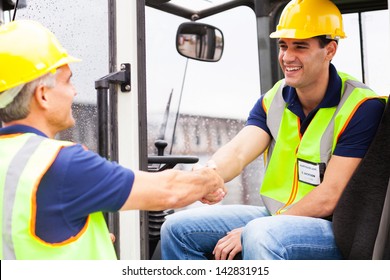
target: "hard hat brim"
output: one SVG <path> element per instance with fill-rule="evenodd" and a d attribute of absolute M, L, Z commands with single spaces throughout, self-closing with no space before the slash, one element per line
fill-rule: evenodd
<path fill-rule="evenodd" d="M 270 34 L 270 38 L 280 38 L 299 39 L 306 39 L 315 37 L 320 36 L 326 36 L 330 38 L 331 39 L 336 39 L 334 40 L 346 38 L 345 34 L 342 35 L 336 38 L 337 37 L 332 38 L 330 35 L 312 32 L 302 31 L 297 30 L 293 29 L 281 29 L 283 30 L 278 30 Z"/>

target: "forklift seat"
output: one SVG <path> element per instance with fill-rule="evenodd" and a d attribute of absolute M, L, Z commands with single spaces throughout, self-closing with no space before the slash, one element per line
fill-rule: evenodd
<path fill-rule="evenodd" d="M 363 260 L 376 259 L 390 259 L 390 189 L 389 185 L 390 163 L 390 115 L 389 102 L 387 102 L 383 116 L 376 135 L 367 152 L 348 184 L 341 197 L 334 212 L 333 219 L 333 224 L 335 237 L 342 254 L 345 259 L 359 259 Z"/>

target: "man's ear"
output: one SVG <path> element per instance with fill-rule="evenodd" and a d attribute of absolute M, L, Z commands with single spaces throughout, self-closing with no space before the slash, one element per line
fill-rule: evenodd
<path fill-rule="evenodd" d="M 39 107 L 43 108 L 47 108 L 49 104 L 48 103 L 48 88 L 44 85 L 41 84 L 36 87 L 34 94 L 34 99 Z"/>
<path fill-rule="evenodd" d="M 329 61 L 331 61 L 335 55 L 337 50 L 338 45 L 337 42 L 333 41 L 329 42 L 325 47 L 327 52 L 327 57 Z"/>

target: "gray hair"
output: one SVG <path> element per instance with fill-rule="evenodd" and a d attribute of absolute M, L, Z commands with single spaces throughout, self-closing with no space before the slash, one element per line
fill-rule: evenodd
<path fill-rule="evenodd" d="M 9 122 L 26 118 L 30 112 L 30 103 L 34 93 L 36 89 L 39 85 L 45 85 L 49 87 L 54 87 L 56 82 L 55 78 L 58 71 L 57 70 L 55 74 L 49 73 L 36 79 L 21 86 L 17 86 L 19 87 L 19 91 L 13 101 L 4 108 L 0 108 L 0 120 L 6 123 Z M 2 92 L 0 94 L 8 94 L 7 91 L 15 91 L 16 87 Z"/>

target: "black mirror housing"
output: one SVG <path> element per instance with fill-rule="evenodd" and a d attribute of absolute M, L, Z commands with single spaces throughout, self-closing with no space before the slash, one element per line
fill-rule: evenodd
<path fill-rule="evenodd" d="M 0 3 L 0 7 L 2 7 L 3 11 L 13 10 L 15 8 L 16 0 L 0 0 L 1 4 Z M 27 5 L 27 0 L 19 0 L 18 7 L 18 9 L 25 8 Z"/>

